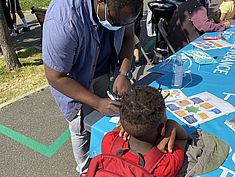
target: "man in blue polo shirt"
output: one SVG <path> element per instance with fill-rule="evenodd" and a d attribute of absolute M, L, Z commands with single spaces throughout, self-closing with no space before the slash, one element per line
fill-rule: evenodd
<path fill-rule="evenodd" d="M 122 96 L 128 90 L 130 83 L 127 77 L 130 68 L 134 45 L 134 32 L 133 25 L 140 11 L 142 4 L 142 0 L 65 0 L 61 1 L 57 0 L 53 0 L 48 8 L 44 23 L 43 34 L 43 53 L 42 55 L 46 76 L 51 87 L 51 92 L 69 124 L 74 155 L 77 163 L 77 169 L 81 174 L 88 160 L 89 150 L 89 134 L 83 129 L 83 118 L 88 112 L 86 106 L 97 110 L 104 115 L 114 115 L 119 113 L 119 102 L 113 101 L 107 98 L 106 94 L 109 84 L 110 71 L 113 71 L 115 66 L 119 64 L 119 73 L 116 77 L 113 86 L 113 92 Z"/>

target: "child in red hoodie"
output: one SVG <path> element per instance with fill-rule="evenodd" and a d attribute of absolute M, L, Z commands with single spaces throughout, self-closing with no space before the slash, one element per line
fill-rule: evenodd
<path fill-rule="evenodd" d="M 129 135 L 128 141 L 122 142 L 122 148 L 129 148 L 141 154 L 144 160 L 147 155 L 155 148 L 157 147 L 156 153 L 163 153 L 158 148 L 161 143 L 160 143 L 164 137 L 166 129 L 169 127 L 175 127 L 173 132 L 177 133 L 176 134 L 176 138 L 174 148 L 172 152 L 166 152 L 161 160 L 156 167 L 153 173 L 154 176 L 167 177 L 172 177 L 177 175 L 182 165 L 184 160 L 184 156 L 185 148 L 187 141 L 187 136 L 183 128 L 179 124 L 172 120 L 167 120 L 165 103 L 160 91 L 148 86 L 142 86 L 131 91 L 123 97 L 121 101 L 120 118 L 120 122 L 122 127 Z M 102 154 L 108 154 L 113 141 L 119 134 L 120 129 L 116 129 L 111 132 L 107 133 L 104 137 L 102 141 Z M 130 152 L 128 152 L 121 157 L 126 158 L 136 163 L 138 162 L 138 157 Z"/>

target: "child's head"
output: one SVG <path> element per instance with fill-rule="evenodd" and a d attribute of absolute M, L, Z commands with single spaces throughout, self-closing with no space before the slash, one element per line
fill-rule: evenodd
<path fill-rule="evenodd" d="M 153 132 L 156 136 L 156 131 L 153 131 L 159 129 L 160 125 L 164 125 L 167 119 L 165 113 L 166 109 L 165 105 L 164 100 L 159 90 L 153 88 L 148 86 L 143 86 L 136 88 L 125 95 L 121 101 L 120 120 L 124 130 L 137 139 L 141 140 L 145 140 Z"/>
<path fill-rule="evenodd" d="M 211 0 L 199 0 L 199 3 L 208 9 L 211 2 Z"/>

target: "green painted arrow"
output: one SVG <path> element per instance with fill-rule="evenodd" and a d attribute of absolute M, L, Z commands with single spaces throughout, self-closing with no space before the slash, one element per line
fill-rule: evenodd
<path fill-rule="evenodd" d="M 11 129 L 0 124 L 0 133 L 5 134 L 3 135 L 7 136 L 21 144 L 26 146 L 31 149 L 49 158 L 55 154 L 59 149 L 70 137 L 69 129 L 68 128 L 53 142 L 48 146 L 47 146 L 36 141 L 15 131 Z"/>
<path fill-rule="evenodd" d="M 53 142 L 48 146 L 47 146 L 36 141 L 13 130 L 0 124 L 0 133 L 5 134 L 3 135 L 7 136 L 21 144 L 26 146 L 31 149 L 49 158 L 55 154 L 59 149 L 70 137 L 69 129 L 67 129 Z M 144 47 L 145 50 L 148 50 L 155 42 L 155 38 L 153 38 L 148 41 L 148 42 Z M 139 57 L 142 57 L 142 53 L 140 54 L 141 56 Z"/>

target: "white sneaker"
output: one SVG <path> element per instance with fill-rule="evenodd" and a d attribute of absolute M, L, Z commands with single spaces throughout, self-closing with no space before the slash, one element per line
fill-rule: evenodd
<path fill-rule="evenodd" d="M 12 37 L 16 37 L 17 35 L 17 33 L 13 31 L 13 32 L 10 33 L 11 38 Z"/>

